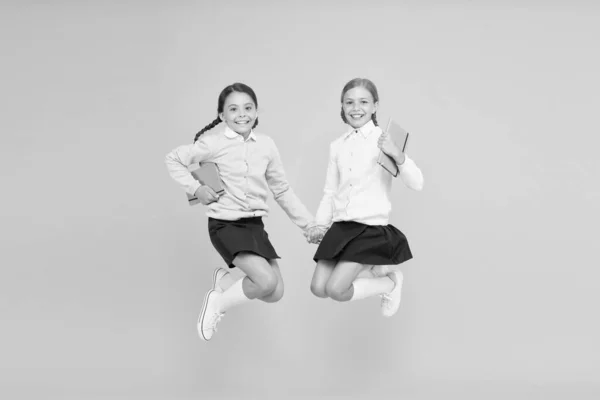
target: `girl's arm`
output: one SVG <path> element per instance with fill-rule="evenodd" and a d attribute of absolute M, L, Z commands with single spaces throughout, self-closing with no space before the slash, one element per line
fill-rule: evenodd
<path fill-rule="evenodd" d="M 295 194 L 287 181 L 278 150 L 273 141 L 272 143 L 271 150 L 271 156 L 265 174 L 267 183 L 276 201 L 279 205 L 286 213 L 293 223 L 304 230 L 313 225 L 313 216 Z"/>
<path fill-rule="evenodd" d="M 204 161 L 210 157 L 210 151 L 203 137 L 193 144 L 180 146 L 175 149 L 166 155 L 165 162 L 168 171 L 171 177 L 179 184 L 183 187 L 188 194 L 193 195 L 201 185 L 192 175 L 188 169 L 190 165 Z"/>
<path fill-rule="evenodd" d="M 411 159 L 404 153 L 402 157 L 398 158 L 403 158 L 403 160 L 397 160 L 398 165 L 399 171 L 399 175 L 405 185 L 409 188 L 417 191 L 421 191 L 423 187 L 424 181 L 423 176 L 421 171 L 412 159 Z M 398 161 L 402 161 L 400 164 Z"/>
<path fill-rule="evenodd" d="M 333 197 L 338 189 L 339 179 L 339 173 L 336 161 L 336 154 L 333 142 L 330 146 L 329 159 L 323 197 L 319 205 L 315 220 L 316 224 L 321 227 L 328 229 L 333 218 Z"/>
<path fill-rule="evenodd" d="M 412 159 L 411 159 L 404 153 L 401 150 L 386 132 L 382 132 L 378 140 L 378 146 L 384 153 L 393 158 L 399 169 L 399 175 L 406 186 L 414 190 L 419 191 L 423 189 L 423 176 L 420 170 Z"/>

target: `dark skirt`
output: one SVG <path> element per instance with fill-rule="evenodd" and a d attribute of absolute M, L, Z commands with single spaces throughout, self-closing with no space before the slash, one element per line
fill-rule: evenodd
<path fill-rule="evenodd" d="M 234 221 L 230 221 L 211 218 L 209 216 L 208 223 L 208 227 L 210 239 L 214 247 L 230 268 L 234 268 L 233 261 L 237 254 L 241 252 L 249 252 L 254 253 L 268 260 L 280 258 L 270 242 L 261 217 L 244 218 Z"/>
<path fill-rule="evenodd" d="M 372 226 L 350 221 L 334 222 L 324 236 L 313 258 L 315 262 L 319 260 L 350 261 L 367 265 L 396 265 L 411 259 L 412 255 L 406 236 L 392 225 L 383 226 L 379 225 Z"/>

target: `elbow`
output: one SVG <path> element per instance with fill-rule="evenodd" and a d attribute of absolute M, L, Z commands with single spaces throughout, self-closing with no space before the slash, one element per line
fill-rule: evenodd
<path fill-rule="evenodd" d="M 418 191 L 422 191 L 424 184 L 424 179 L 423 175 L 420 170 L 416 169 L 418 170 L 412 172 L 411 174 L 407 174 L 402 176 L 404 182 L 407 187 L 413 190 Z"/>
<path fill-rule="evenodd" d="M 188 166 L 184 164 L 175 151 L 174 151 L 167 153 L 164 158 L 164 162 L 168 169 L 184 167 L 185 169 Z"/>
<path fill-rule="evenodd" d="M 415 183 L 413 189 L 416 191 L 422 191 L 423 189 L 424 183 L 423 179 L 422 179 Z"/>
<path fill-rule="evenodd" d="M 289 191 L 290 187 L 286 185 L 285 187 L 279 188 L 276 190 L 272 190 L 273 196 L 276 201 L 280 200 L 285 194 Z"/>
<path fill-rule="evenodd" d="M 405 185 L 409 188 L 416 191 L 421 191 L 423 190 L 424 182 L 421 176 L 421 179 L 415 180 L 417 179 L 413 180 L 405 181 Z"/>
<path fill-rule="evenodd" d="M 169 165 L 173 163 L 175 159 L 174 160 L 174 156 L 172 152 L 168 152 L 164 158 L 164 163 L 167 165 Z"/>
<path fill-rule="evenodd" d="M 422 191 L 424 184 L 423 178 L 422 176 L 418 177 L 412 177 L 402 176 L 402 181 L 407 188 L 417 191 Z"/>

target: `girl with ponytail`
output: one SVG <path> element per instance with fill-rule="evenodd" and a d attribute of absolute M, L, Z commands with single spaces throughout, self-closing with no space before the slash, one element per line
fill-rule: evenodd
<path fill-rule="evenodd" d="M 226 87 L 219 95 L 217 109 L 217 118 L 197 133 L 192 144 L 178 147 L 166 156 L 166 164 L 171 177 L 185 189 L 188 194 L 195 195 L 207 208 L 209 236 L 214 247 L 221 256 L 229 268 L 238 268 L 247 276 L 236 281 L 226 268 L 216 268 L 213 274 L 213 288 L 207 292 L 197 324 L 198 333 L 201 339 L 210 340 L 216 330 L 217 325 L 227 310 L 255 299 L 270 303 L 280 300 L 283 295 L 283 280 L 277 261 L 279 257 L 272 245 L 264 228 L 262 217 L 268 215 L 267 196 L 269 191 L 291 220 L 307 234 L 307 229 L 314 225 L 313 217 L 295 194 L 287 181 L 277 147 L 270 137 L 253 130 L 258 124 L 257 98 L 255 92 L 248 86 L 242 83 L 235 83 Z M 200 162 L 216 163 L 225 191 L 220 197 L 210 187 L 200 185 L 188 170 L 188 166 Z"/>
<path fill-rule="evenodd" d="M 402 282 L 402 274 L 396 265 L 413 258 L 405 235 L 388 222 L 391 209 L 390 198 L 392 175 L 376 163 L 381 150 L 394 159 L 399 168 L 399 175 L 406 186 L 415 190 L 422 190 L 423 177 L 419 168 L 393 141 L 378 125 L 376 115 L 379 104 L 379 97 L 375 85 L 368 79 L 357 78 L 350 81 L 344 86 L 341 96 L 341 119 L 351 127 L 330 145 L 330 159 L 326 177 L 325 191 L 316 215 L 316 225 L 307 231 L 307 240 L 312 243 L 320 243 L 313 259 L 317 262 L 311 284 L 311 291 L 318 297 L 342 301 L 356 300 L 377 295 L 382 296 L 381 309 L 384 316 L 391 316 L 399 309 Z"/>

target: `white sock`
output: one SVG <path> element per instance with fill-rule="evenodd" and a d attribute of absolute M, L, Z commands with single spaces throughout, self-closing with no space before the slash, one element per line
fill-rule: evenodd
<path fill-rule="evenodd" d="M 382 277 L 380 278 L 365 279 L 363 278 L 357 279 L 353 282 L 354 292 L 351 301 L 358 300 L 373 296 L 391 292 L 396 284 L 388 277 Z"/>
<path fill-rule="evenodd" d="M 245 277 L 238 280 L 234 283 L 226 290 L 222 293 L 219 299 L 219 309 L 222 313 L 234 307 L 249 301 L 251 300 L 244 293 L 242 284 Z"/>
<path fill-rule="evenodd" d="M 398 268 L 396 265 L 375 265 L 372 270 L 375 277 L 384 277 L 386 276 Z"/>
<path fill-rule="evenodd" d="M 367 268 L 362 271 L 358 274 L 357 278 L 372 278 L 385 277 L 392 272 L 397 269 L 397 265 L 374 265 L 370 267 L 372 268 Z"/>

